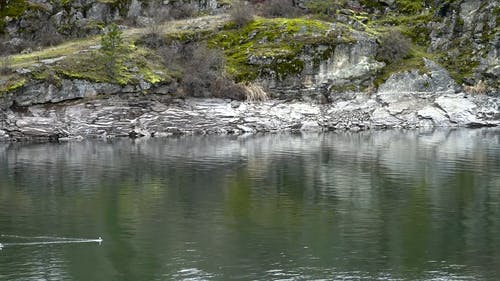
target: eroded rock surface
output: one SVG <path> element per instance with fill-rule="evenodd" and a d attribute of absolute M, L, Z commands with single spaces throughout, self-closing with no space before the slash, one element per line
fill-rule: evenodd
<path fill-rule="evenodd" d="M 22 140 L 29 139 L 54 140 L 64 138 L 139 137 L 153 137 L 184 134 L 238 134 L 298 130 L 311 131 L 334 130 L 364 130 L 374 128 L 401 128 L 471 126 L 495 126 L 500 124 L 499 99 L 485 96 L 470 96 L 463 94 L 428 95 L 422 96 L 418 93 L 399 95 L 391 100 L 381 98 L 381 94 L 371 95 L 359 94 L 345 94 L 332 104 L 322 104 L 300 101 L 289 102 L 277 100 L 261 102 L 233 102 L 221 99 L 196 99 L 176 100 L 165 103 L 154 98 L 114 96 L 108 99 L 82 100 L 58 104 L 44 104 L 10 108 L 3 111 L 0 130 L 0 139 Z"/>

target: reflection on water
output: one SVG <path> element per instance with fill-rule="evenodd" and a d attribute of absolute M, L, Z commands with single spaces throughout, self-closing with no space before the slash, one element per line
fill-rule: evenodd
<path fill-rule="evenodd" d="M 500 274 L 500 130 L 458 130 L 428 132 L 418 131 L 404 132 L 396 131 L 332 134 L 272 135 L 245 137 L 189 137 L 162 139 L 52 144 L 0 144 L 0 234 L 33 236 L 46 235 L 73 237 L 103 237 L 104 244 L 72 244 L 5 247 L 0 253 L 0 280 L 342 280 L 495 280 Z M 2 237 L 0 243 L 16 242 L 14 238 Z"/>

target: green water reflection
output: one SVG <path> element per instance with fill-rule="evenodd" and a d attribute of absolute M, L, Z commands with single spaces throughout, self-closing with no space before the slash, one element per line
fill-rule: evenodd
<path fill-rule="evenodd" d="M 0 253 L 0 280 L 391 280 L 497 280 L 500 272 L 500 130 L 458 130 L 429 132 L 382 132 L 347 134 L 268 135 L 243 138 L 231 137 L 187 137 L 176 139 L 129 140 L 54 144 L 0 144 L 0 234 L 45 235 L 95 238 L 102 235 L 105 243 L 5 247 Z M 16 242 L 14 238 L 0 237 L 0 243 Z"/>

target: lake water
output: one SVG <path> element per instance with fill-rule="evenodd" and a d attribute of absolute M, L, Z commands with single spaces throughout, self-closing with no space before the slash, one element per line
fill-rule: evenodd
<path fill-rule="evenodd" d="M 5 246 L 0 252 L 0 280 L 379 280 L 499 280 L 500 276 L 500 130 L 464 130 L 449 131 L 384 131 L 353 133 L 270 135 L 243 137 L 186 137 L 165 139 L 74 142 L 57 144 L 0 144 L 0 242 Z M 15 245 L 11 243 L 24 243 L 56 241 L 52 236 L 95 239 L 102 236 L 104 243 L 82 243 Z"/>

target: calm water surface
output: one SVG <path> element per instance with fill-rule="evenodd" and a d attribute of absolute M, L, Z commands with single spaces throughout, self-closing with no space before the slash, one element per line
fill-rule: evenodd
<path fill-rule="evenodd" d="M 54 144 L 0 144 L 0 243 L 6 245 L 0 252 L 0 280 L 387 280 L 500 280 L 500 130 L 457 130 L 453 131 L 397 131 L 332 134 L 272 135 L 245 137 L 188 137 L 167 139 L 100 141 Z M 103 243 L 32 245 L 11 245 L 7 244 L 49 240 L 13 236 L 56 236 L 94 239 L 102 235 Z"/>

